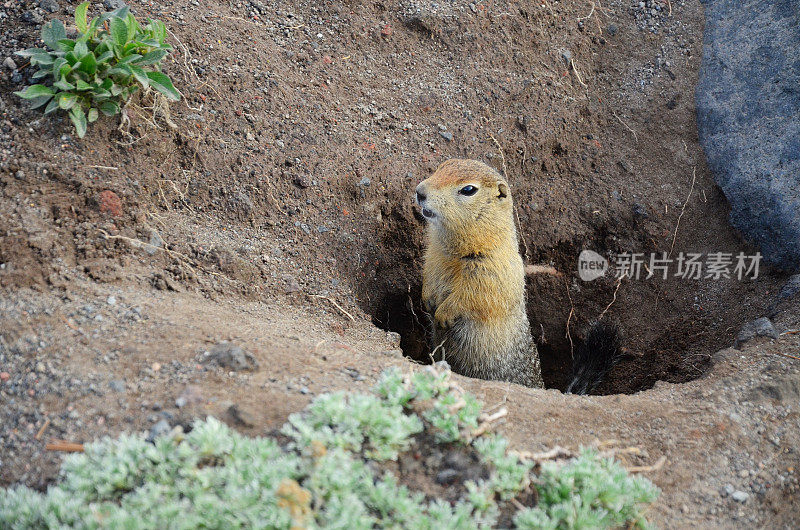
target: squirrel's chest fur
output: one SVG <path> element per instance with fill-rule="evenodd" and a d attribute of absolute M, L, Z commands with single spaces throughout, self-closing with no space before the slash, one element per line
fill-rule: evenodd
<path fill-rule="evenodd" d="M 523 262 L 516 248 L 500 248 L 478 256 L 458 257 L 443 252 L 436 246 L 428 246 L 423 269 L 423 300 L 433 320 L 433 348 L 438 347 L 437 356 L 443 355 L 456 372 L 473 377 L 513 381 L 530 386 L 542 386 L 537 352 L 531 336 L 525 306 Z M 456 316 L 447 327 L 436 323 L 435 314 L 443 304 Z"/>

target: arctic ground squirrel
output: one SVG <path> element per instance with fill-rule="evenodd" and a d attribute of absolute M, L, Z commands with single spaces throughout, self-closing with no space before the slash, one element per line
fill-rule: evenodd
<path fill-rule="evenodd" d="M 511 194 L 508 182 L 496 171 L 478 160 L 452 159 L 441 164 L 431 176 L 416 187 L 416 200 L 427 223 L 427 246 L 424 254 L 422 301 L 431 319 L 433 349 L 437 358 L 443 357 L 458 374 L 482 379 L 508 381 L 536 388 L 544 388 L 538 351 L 532 336 L 526 310 L 524 264 L 520 255 Z M 591 327 L 583 347 L 576 352 L 569 392 L 586 393 L 593 389 L 619 357 L 619 335 L 615 324 L 599 323 Z"/>

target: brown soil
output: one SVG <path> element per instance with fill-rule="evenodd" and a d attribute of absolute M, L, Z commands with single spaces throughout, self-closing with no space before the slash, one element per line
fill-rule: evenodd
<path fill-rule="evenodd" d="M 5 69 L 0 77 L 0 398 L 8 400 L 1 433 L 7 456 L 2 461 L 0 485 L 20 481 L 41 487 L 54 476 L 59 457 L 43 451 L 42 443 L 49 436 L 85 441 L 101 434 L 147 429 L 166 413 L 174 423 L 207 412 L 224 417 L 232 402 L 250 418 L 238 427 L 263 434 L 283 422 L 315 394 L 335 389 L 367 389 L 388 364 L 408 366 L 398 350 L 423 363 L 428 355 L 419 298 L 423 225 L 412 203 L 412 187 L 448 157 L 482 158 L 510 179 L 519 215 L 523 256 L 531 264 L 551 264 L 563 275 L 529 277 L 528 308 L 539 341 L 545 381 L 553 389 L 565 388 L 573 340 L 606 311 L 625 331 L 626 358 L 600 388 L 599 394 L 637 393 L 633 396 L 570 397 L 474 380 L 466 384 L 489 404 L 504 398 L 512 412 L 505 432 L 524 449 L 612 438 L 644 447 L 650 456 L 668 455 L 669 465 L 654 474 L 665 493 L 654 517 L 668 526 L 790 523 L 795 516 L 798 454 L 781 452 L 797 435 L 796 397 L 784 390 L 766 413 L 769 421 L 730 394 L 735 386 L 759 388 L 759 377 L 797 378 L 797 363 L 755 346 L 739 373 L 734 355 L 708 373 L 714 352 L 728 346 L 743 323 L 765 314 L 786 278 L 763 268 L 757 280 L 580 280 L 576 276 L 577 253 L 586 248 L 607 252 L 753 252 L 727 224 L 727 203 L 714 184 L 697 141 L 693 93 L 702 50 L 702 6 L 695 0 L 671 1 L 671 16 L 661 12 L 657 34 L 637 25 L 637 11 L 626 2 L 385 3 L 292 1 L 129 3 L 138 16 L 160 18 L 173 30 L 177 49 L 166 69 L 186 98 L 170 108 L 176 130 L 142 106 L 130 108 L 131 129 L 120 131 L 116 120 L 100 120 L 78 141 L 65 118 L 43 118 L 10 93 L 21 87 Z M 231 340 L 253 352 L 262 367 L 253 374 L 232 374 L 200 364 L 203 352 L 221 340 Z M 773 489 L 741 506 L 716 492 L 727 483 L 740 483 L 739 468 L 768 462 Z M 1 40 L 3 57 L 36 43 L 38 27 L 25 23 L 25 13 L 39 4 L 27 0 L 4 9 L 11 22 Z M 797 354 L 795 334 L 768 348 Z M 111 392 L 108 381 L 123 380 L 124 392 Z M 172 403 L 183 393 L 190 405 L 177 409 Z M 33 438 L 47 417 L 49 433 Z"/>

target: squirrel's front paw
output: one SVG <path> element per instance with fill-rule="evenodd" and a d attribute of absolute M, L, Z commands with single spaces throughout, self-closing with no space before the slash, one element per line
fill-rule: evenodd
<path fill-rule="evenodd" d="M 455 312 L 448 310 L 446 304 L 442 304 L 444 305 L 439 306 L 435 312 L 434 317 L 435 323 L 437 327 L 443 329 L 447 329 L 451 328 L 454 324 L 458 316 Z"/>

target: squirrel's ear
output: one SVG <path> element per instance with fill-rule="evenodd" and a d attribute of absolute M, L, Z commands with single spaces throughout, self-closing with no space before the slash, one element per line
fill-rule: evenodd
<path fill-rule="evenodd" d="M 509 193 L 508 186 L 506 183 L 501 181 L 502 182 L 498 182 L 498 198 L 501 199 L 507 198 Z"/>

